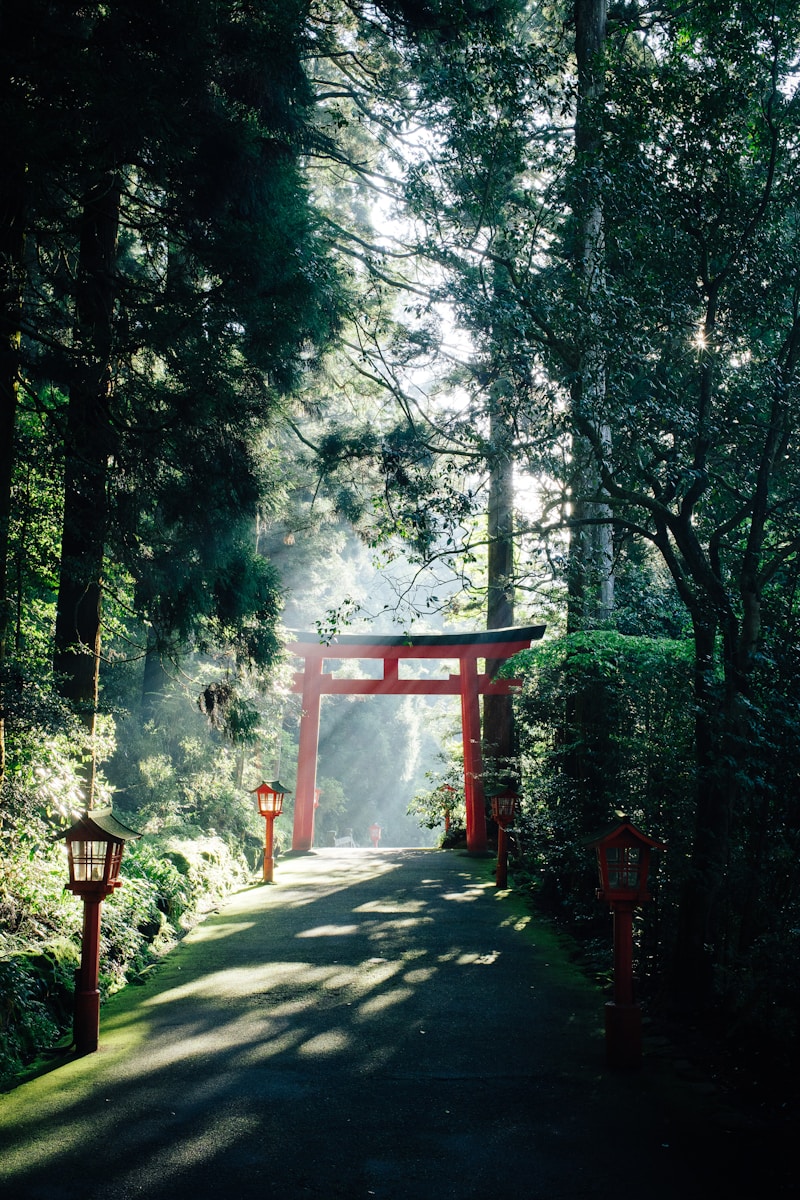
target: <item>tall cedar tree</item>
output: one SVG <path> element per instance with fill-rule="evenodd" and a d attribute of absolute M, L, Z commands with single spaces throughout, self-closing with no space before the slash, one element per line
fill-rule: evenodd
<path fill-rule="evenodd" d="M 54 664 L 59 686 L 91 726 L 97 702 L 104 555 L 108 550 L 138 584 L 137 604 L 165 640 L 171 633 L 238 640 L 237 652 L 265 663 L 276 653 L 277 582 L 268 565 L 256 558 L 244 532 L 263 487 L 257 460 L 259 431 L 266 429 L 278 390 L 290 387 L 302 352 L 325 337 L 335 318 L 335 293 L 298 172 L 309 95 L 300 64 L 306 5 L 264 5 L 254 12 L 235 4 L 155 2 L 145 8 L 119 0 L 110 5 L 80 6 L 77 30 L 48 79 L 54 99 L 47 106 L 31 70 L 20 102 L 34 146 L 49 131 L 48 155 L 29 174 L 49 197 L 46 238 L 26 219 L 22 220 L 57 251 L 36 256 L 36 275 L 6 272 L 5 309 L 12 355 L 19 291 L 30 312 L 21 354 L 26 385 L 51 378 L 69 393 L 64 422 L 64 524 Z M 46 46 L 57 15 L 44 4 L 33 40 Z M 4 412 L 12 412 L 16 359 L 8 369 Z M 19 227 L 7 220 L 3 236 L 20 237 Z M 9 75 L 24 73 L 13 61 Z"/>
<path fill-rule="evenodd" d="M 24 5 L 3 0 L 0 4 L 0 125 L 3 147 L 3 165 L 0 174 L 0 784 L 4 778 L 6 761 L 5 726 L 10 694 L 8 667 L 9 642 L 12 607 L 7 588 L 16 419 L 21 385 L 30 381 L 22 366 L 26 356 L 23 329 L 30 347 L 31 329 L 25 304 L 31 300 L 27 282 L 32 257 L 26 237 L 46 206 L 46 176 L 66 131 L 60 106 L 64 98 L 59 89 L 60 64 L 79 45 L 82 35 L 82 6 L 75 3 L 54 4 L 52 0 L 32 0 Z"/>

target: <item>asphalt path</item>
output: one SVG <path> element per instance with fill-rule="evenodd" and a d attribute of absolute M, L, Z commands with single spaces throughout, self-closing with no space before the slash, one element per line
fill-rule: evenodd
<path fill-rule="evenodd" d="M 732 1131 L 719 1127 L 719 1143 L 692 1127 L 691 1108 L 663 1090 L 663 1078 L 646 1063 L 642 1072 L 615 1073 L 604 1066 L 602 998 L 574 966 L 548 928 L 538 925 L 517 899 L 495 891 L 489 863 L 442 850 L 325 850 L 279 863 L 275 886 L 254 886 L 238 893 L 193 930 L 142 987 L 130 987 L 102 1007 L 99 1052 L 66 1059 L 0 1098 L 0 1196 L 9 1200 L 185 1200 L 338 1197 L 395 1200 L 581 1200 L 644 1194 L 651 1200 L 686 1200 L 710 1194 Z"/>

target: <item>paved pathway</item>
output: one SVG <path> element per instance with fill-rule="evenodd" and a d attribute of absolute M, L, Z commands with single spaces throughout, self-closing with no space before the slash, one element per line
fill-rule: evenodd
<path fill-rule="evenodd" d="M 496 896 L 488 863 L 437 850 L 327 851 L 279 863 L 275 886 L 243 890 L 192 932 L 143 987 L 130 987 L 102 1009 L 100 1051 L 68 1062 L 0 1097 L 0 1196 L 9 1200 L 185 1200 L 338 1197 L 395 1200 L 581 1200 L 644 1194 L 651 1200 L 688 1200 L 709 1194 L 706 1170 L 719 1148 L 705 1143 L 698 1158 L 690 1130 L 662 1100 L 649 1071 L 620 1076 L 603 1068 L 602 1001 L 516 901 Z"/>

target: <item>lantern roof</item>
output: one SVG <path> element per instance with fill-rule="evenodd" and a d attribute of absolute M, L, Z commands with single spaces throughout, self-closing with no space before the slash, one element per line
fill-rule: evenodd
<path fill-rule="evenodd" d="M 139 832 L 132 830 L 117 819 L 110 807 L 87 810 L 69 829 L 57 835 L 57 840 L 66 839 L 76 839 L 80 837 L 95 840 L 103 840 L 128 841 L 135 840 L 142 836 Z"/>
<path fill-rule="evenodd" d="M 618 823 L 585 839 L 585 844 L 597 848 L 614 843 L 646 846 L 652 849 L 666 849 L 665 844 L 648 836 L 634 826 L 629 817 L 623 816 Z"/>
<path fill-rule="evenodd" d="M 504 784 L 498 782 L 484 787 L 484 794 L 487 799 L 490 799 L 502 796 L 512 795 L 519 798 L 519 785 L 515 782 L 511 781 Z"/>
<path fill-rule="evenodd" d="M 274 793 L 284 795 L 290 792 L 290 788 L 286 785 L 282 784 L 278 779 L 271 781 L 264 781 L 251 791 L 257 793 L 263 790 L 267 790 Z"/>

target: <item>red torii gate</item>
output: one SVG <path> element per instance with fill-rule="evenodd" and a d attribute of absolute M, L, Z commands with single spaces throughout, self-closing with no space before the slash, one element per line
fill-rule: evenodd
<path fill-rule="evenodd" d="M 302 701 L 292 851 L 302 854 L 311 850 L 314 831 L 314 806 L 321 698 L 323 694 L 373 695 L 394 694 L 461 695 L 464 760 L 464 781 L 468 850 L 473 853 L 485 852 L 487 844 L 481 746 L 479 696 L 487 694 L 507 694 L 519 681 L 492 678 L 476 669 L 479 657 L 495 663 L 509 658 L 543 636 L 546 626 L 524 626 L 472 633 L 386 636 L 380 635 L 341 634 L 329 645 L 322 644 L 315 633 L 297 633 L 286 650 L 305 660 L 303 670 L 295 673 L 293 690 L 302 694 Z M 399 659 L 459 659 L 459 673 L 446 679 L 406 679 L 399 676 Z M 322 670 L 327 659 L 383 659 L 383 678 L 335 678 Z"/>

